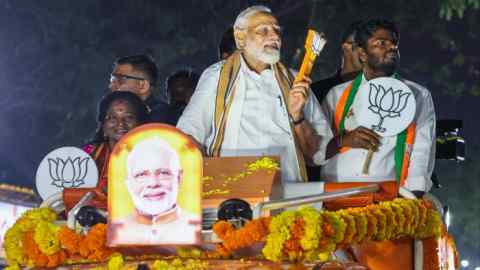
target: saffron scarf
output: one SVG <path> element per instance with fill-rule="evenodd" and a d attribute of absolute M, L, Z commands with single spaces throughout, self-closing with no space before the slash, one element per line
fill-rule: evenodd
<path fill-rule="evenodd" d="M 227 122 L 233 99 L 235 98 L 236 86 L 241 63 L 241 51 L 237 51 L 226 60 L 221 69 L 217 89 L 215 103 L 214 118 L 215 136 L 208 148 L 208 153 L 212 156 L 216 157 L 220 156 L 221 149 L 224 139 Z M 287 100 L 289 92 L 294 80 L 293 74 L 282 64 L 279 62 L 272 66 L 277 82 L 279 85 L 283 96 L 283 100 Z M 292 134 L 293 134 L 300 174 L 303 181 L 306 182 L 308 178 L 306 171 L 305 162 L 294 128 L 293 123 L 290 122 L 290 129 Z"/>

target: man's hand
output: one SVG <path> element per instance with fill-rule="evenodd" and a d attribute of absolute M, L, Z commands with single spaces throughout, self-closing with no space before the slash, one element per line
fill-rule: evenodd
<path fill-rule="evenodd" d="M 346 131 L 343 135 L 340 147 L 360 148 L 377 151 L 377 150 L 380 145 L 380 141 L 381 137 L 373 131 L 367 128 L 361 126 L 351 131 Z"/>
<path fill-rule="evenodd" d="M 288 103 L 287 101 L 288 111 L 295 122 L 303 117 L 303 109 L 305 105 L 307 99 L 310 86 L 312 82 L 309 77 L 304 77 L 303 80 L 294 83 L 288 97 Z"/>

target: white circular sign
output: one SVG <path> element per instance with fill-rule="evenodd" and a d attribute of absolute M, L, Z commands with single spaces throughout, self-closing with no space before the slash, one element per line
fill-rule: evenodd
<path fill-rule="evenodd" d="M 96 187 L 98 180 L 98 171 L 94 160 L 85 152 L 81 149 L 74 147 L 62 147 L 52 151 L 44 157 L 39 166 L 36 173 L 36 186 L 39 193 L 43 200 L 45 200 L 54 194 L 60 192 L 65 188 L 87 188 Z"/>
<path fill-rule="evenodd" d="M 413 120 L 416 109 L 416 104 L 414 95 L 410 88 L 404 83 L 396 79 L 388 77 L 382 77 L 371 80 L 364 84 L 359 88 L 352 106 L 356 122 L 361 126 L 371 129 L 381 136 L 394 136 L 400 133 L 408 127 Z"/>

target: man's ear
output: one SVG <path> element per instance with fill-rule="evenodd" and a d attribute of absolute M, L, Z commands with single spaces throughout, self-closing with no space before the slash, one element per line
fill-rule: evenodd
<path fill-rule="evenodd" d="M 366 63 L 367 61 L 367 55 L 365 49 L 362 47 L 357 47 L 356 49 L 358 52 L 358 56 L 361 63 Z"/>
<path fill-rule="evenodd" d="M 236 45 L 238 49 L 242 49 L 245 47 L 246 31 L 247 30 L 243 30 L 235 29 L 234 32 L 234 36 Z"/>

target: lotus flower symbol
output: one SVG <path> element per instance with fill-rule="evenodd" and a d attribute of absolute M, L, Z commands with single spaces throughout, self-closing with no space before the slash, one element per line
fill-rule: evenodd
<path fill-rule="evenodd" d="M 377 131 L 382 133 L 386 131 L 386 129 L 382 127 L 385 118 L 390 117 L 388 118 L 400 117 L 400 113 L 405 109 L 406 105 L 411 93 L 403 93 L 402 90 L 398 90 L 394 91 L 391 87 L 387 90 L 381 85 L 370 84 L 369 99 L 370 105 L 368 109 L 374 113 L 379 115 L 380 119 L 378 125 L 372 125 L 372 130 Z"/>
<path fill-rule="evenodd" d="M 79 157 L 72 159 L 69 157 L 65 160 L 57 157 L 55 161 L 55 159 L 48 158 L 49 170 L 50 176 L 52 180 L 53 180 L 51 184 L 57 187 L 62 188 L 75 188 L 80 186 L 84 184 L 84 178 L 86 177 L 88 170 L 88 163 L 91 158 L 87 157 L 82 159 Z"/>

